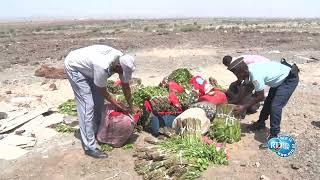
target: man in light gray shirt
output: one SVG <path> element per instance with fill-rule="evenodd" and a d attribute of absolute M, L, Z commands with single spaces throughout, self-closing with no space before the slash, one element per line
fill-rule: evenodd
<path fill-rule="evenodd" d="M 65 60 L 65 70 L 69 81 L 74 92 L 76 101 L 82 144 L 85 154 L 97 158 L 105 158 L 108 156 L 96 148 L 97 144 L 95 137 L 99 126 L 104 105 L 104 98 L 109 102 L 114 105 L 120 110 L 125 113 L 132 113 L 133 109 L 131 91 L 129 84 L 129 82 L 135 69 L 134 58 L 129 55 L 125 55 L 120 51 L 105 45 L 94 45 L 82 48 L 70 52 Z M 126 107 L 122 104 L 116 101 L 106 90 L 106 80 L 115 73 L 118 73 L 122 84 L 122 89 L 128 103 L 129 107 Z"/>

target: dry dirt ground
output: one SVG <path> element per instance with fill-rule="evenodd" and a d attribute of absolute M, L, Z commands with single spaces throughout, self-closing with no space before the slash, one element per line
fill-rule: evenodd
<path fill-rule="evenodd" d="M 162 20 L 146 21 L 142 20 L 130 21 L 89 21 L 10 23 L 0 25 L 0 80 L 1 84 L 0 95 L 1 111 L 5 105 L 19 110 L 24 108 L 31 109 L 42 107 L 56 107 L 66 100 L 74 96 L 66 80 L 46 80 L 34 76 L 34 72 L 41 64 L 48 64 L 58 67 L 62 67 L 64 58 L 70 50 L 80 47 L 93 44 L 105 44 L 113 46 L 135 56 L 137 63 L 137 70 L 134 76 L 141 78 L 145 85 L 156 85 L 166 75 L 176 68 L 183 67 L 191 68 L 194 74 L 200 74 L 206 77 L 213 76 L 223 85 L 227 87 L 229 83 L 235 80 L 234 76 L 221 65 L 221 58 L 225 55 L 260 54 L 278 62 L 284 56 L 288 61 L 297 63 L 301 69 L 300 83 L 283 112 L 282 125 L 282 133 L 292 135 L 296 140 L 297 148 L 293 156 L 286 158 L 280 158 L 270 151 L 260 151 L 257 146 L 266 138 L 267 131 L 258 132 L 254 134 L 247 131 L 247 125 L 258 119 L 258 113 L 248 116 L 242 122 L 243 139 L 239 142 L 228 146 L 231 158 L 228 166 L 222 166 L 212 167 L 203 173 L 202 179 L 259 179 L 263 175 L 271 179 L 320 179 L 320 92 L 320 20 L 247 20 L 205 19 L 197 20 L 188 20 Z M 72 134 L 56 134 L 38 142 L 35 147 L 29 149 L 29 153 L 18 159 L 10 161 L 0 160 L 0 179 L 142 179 L 133 170 L 132 150 L 117 149 L 110 152 L 108 160 L 97 160 L 84 156 L 79 140 Z M 23 103 L 18 106 L 12 104 L 10 100 L 17 97 L 27 97 L 32 100 Z M 134 144 L 141 144 L 147 133 L 140 133 Z M 57 90 L 52 91 L 48 88 L 51 83 L 57 84 Z M 41 138 L 47 134 L 35 134 Z"/>

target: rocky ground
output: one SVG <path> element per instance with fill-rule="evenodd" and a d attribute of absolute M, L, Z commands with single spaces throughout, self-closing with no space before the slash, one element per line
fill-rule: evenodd
<path fill-rule="evenodd" d="M 1 24 L 0 39 L 0 78 L 1 84 L 0 95 L 1 111 L 13 111 L 29 110 L 41 107 L 56 107 L 67 99 L 72 98 L 72 92 L 66 80 L 47 80 L 34 76 L 34 71 L 42 65 L 47 64 L 62 68 L 64 58 L 70 50 L 80 47 L 93 44 L 106 44 L 114 46 L 135 56 L 137 61 L 137 70 L 134 76 L 141 78 L 144 84 L 155 85 L 166 75 L 178 67 L 190 67 L 194 74 L 200 74 L 206 77 L 213 76 L 225 87 L 236 78 L 221 65 L 221 58 L 225 55 L 260 54 L 277 61 L 284 56 L 288 61 L 297 63 L 301 70 L 300 83 L 283 112 L 282 127 L 282 133 L 291 135 L 296 139 L 297 147 L 295 154 L 288 158 L 280 158 L 270 151 L 260 151 L 257 146 L 265 139 L 267 130 L 253 134 L 247 131 L 247 125 L 258 119 L 258 113 L 248 116 L 242 122 L 243 137 L 241 142 L 227 146 L 231 156 L 229 166 L 210 167 L 203 175 L 202 179 L 319 179 L 320 169 L 320 138 L 319 104 L 320 100 L 320 67 L 320 22 L 315 20 L 277 21 L 263 20 L 265 21 L 213 20 L 200 20 L 111 21 L 61 22 L 17 23 Z M 111 152 L 109 160 L 95 160 L 84 156 L 78 139 L 72 134 L 59 134 L 44 127 L 41 131 L 34 131 L 38 141 L 34 147 L 30 148 L 27 154 L 16 160 L 0 160 L 1 174 L 0 179 L 142 179 L 133 170 L 132 150 L 117 149 Z M 142 139 L 149 134 L 141 133 L 134 144 L 143 143 Z M 53 91 L 49 86 L 54 83 L 58 89 Z"/>

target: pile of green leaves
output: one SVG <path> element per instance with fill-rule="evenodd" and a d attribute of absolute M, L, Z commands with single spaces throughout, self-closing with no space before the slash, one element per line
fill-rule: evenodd
<path fill-rule="evenodd" d="M 60 105 L 59 104 L 58 111 L 59 113 L 64 114 L 70 115 L 72 116 L 76 116 L 77 114 L 76 104 L 74 99 L 70 99 L 68 100 Z"/>
<path fill-rule="evenodd" d="M 154 97 L 152 98 L 151 98 L 150 102 L 152 107 L 154 111 L 159 112 L 174 112 L 176 111 L 175 107 L 171 105 L 171 103 L 168 98 L 169 97 Z"/>
<path fill-rule="evenodd" d="M 73 133 L 77 130 L 76 129 L 67 124 L 63 123 L 58 123 L 60 124 L 55 125 L 55 130 L 60 133 Z"/>
<path fill-rule="evenodd" d="M 236 118 L 233 114 L 233 107 L 230 105 L 224 105 L 217 108 L 217 113 L 215 118 L 209 129 L 208 135 L 210 138 L 214 138 L 219 142 L 223 142 L 232 143 L 237 142 L 241 140 L 241 135 L 240 120 Z"/>
<path fill-rule="evenodd" d="M 197 102 L 198 98 L 198 96 L 197 92 L 193 91 L 188 91 L 188 90 L 180 94 L 177 94 L 178 99 L 181 104 L 183 110 L 184 110 L 188 109 L 190 105 L 196 102 Z"/>
<path fill-rule="evenodd" d="M 147 87 L 142 87 L 135 91 L 132 96 L 133 96 L 133 104 L 138 107 L 143 108 L 144 104 L 144 101 L 149 100 L 153 97 L 160 96 L 167 96 L 168 94 L 168 90 L 165 88 L 154 86 L 145 86 Z"/>
<path fill-rule="evenodd" d="M 209 166 L 209 165 L 216 164 L 221 165 L 225 165 L 228 163 L 226 155 L 226 154 L 223 148 L 218 151 L 214 145 L 210 145 L 206 144 L 202 141 L 201 136 L 190 134 L 186 134 L 188 135 L 178 136 L 174 137 L 162 142 L 160 145 L 161 149 L 168 151 L 171 153 L 177 154 L 181 154 L 182 158 L 194 163 L 194 164 L 191 165 L 197 169 L 197 170 L 202 171 L 206 170 Z"/>
<path fill-rule="evenodd" d="M 168 76 L 168 80 L 170 81 L 173 81 L 179 84 L 184 86 L 188 86 L 189 84 L 189 82 L 192 77 L 192 75 L 188 69 L 184 68 L 180 68 L 175 70 Z"/>
<path fill-rule="evenodd" d="M 226 154 L 224 149 L 217 150 L 215 146 L 206 144 L 202 142 L 201 136 L 197 135 L 186 134 L 182 136 L 175 136 L 171 138 L 161 142 L 153 147 L 146 148 L 145 154 L 144 156 L 142 150 L 139 150 L 137 155 L 138 159 L 135 164 L 136 165 L 135 170 L 140 174 L 144 176 L 144 179 L 150 179 L 154 178 L 167 176 L 173 179 L 194 179 L 200 177 L 202 172 L 208 168 L 211 165 L 215 164 L 220 165 L 224 165 L 228 163 Z"/>

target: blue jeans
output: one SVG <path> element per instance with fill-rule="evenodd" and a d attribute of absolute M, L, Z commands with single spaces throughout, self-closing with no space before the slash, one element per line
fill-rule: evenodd
<path fill-rule="evenodd" d="M 156 116 L 152 114 L 151 123 L 151 125 L 152 135 L 157 136 L 159 135 L 160 124 L 162 124 L 157 116 Z M 171 129 L 173 121 L 176 117 L 177 116 L 169 115 L 165 115 L 160 117 L 163 119 L 164 123 L 164 127 L 170 127 Z"/>
<path fill-rule="evenodd" d="M 264 102 L 264 105 L 261 111 L 258 122 L 261 123 L 265 123 L 265 122 L 268 118 L 270 115 L 270 134 L 274 136 L 278 135 L 280 132 L 280 127 L 282 112 L 283 107 L 286 105 L 297 86 L 299 81 L 299 77 L 291 73 L 288 76 L 282 84 L 275 88 L 270 88 L 269 94 L 268 95 Z"/>

